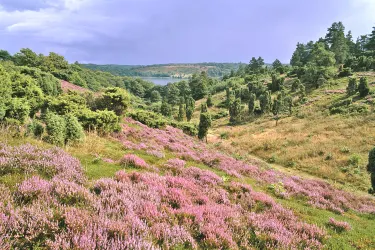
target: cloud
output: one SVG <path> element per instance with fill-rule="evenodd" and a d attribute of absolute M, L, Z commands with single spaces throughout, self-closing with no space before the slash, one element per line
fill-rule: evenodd
<path fill-rule="evenodd" d="M 294 0 L 283 2 L 276 0 L 253 1 L 243 0 L 226 1 L 222 0 L 91 0 L 0 0 L 0 49 L 6 49 L 13 53 L 24 47 L 28 47 L 39 53 L 57 52 L 62 54 L 71 61 L 85 61 L 101 63 L 143 64 L 156 63 L 212 61 L 248 61 L 253 56 L 263 56 L 268 62 L 278 58 L 284 62 L 288 62 L 297 42 L 305 42 L 315 40 L 324 35 L 327 29 L 333 22 L 342 20 L 355 36 L 370 32 L 374 21 L 375 0 L 316 0 L 307 4 L 306 1 Z"/>

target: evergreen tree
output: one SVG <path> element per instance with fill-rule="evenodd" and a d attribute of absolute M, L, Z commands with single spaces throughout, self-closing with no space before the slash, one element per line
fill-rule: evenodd
<path fill-rule="evenodd" d="M 333 52 L 326 50 L 324 44 L 322 43 L 316 43 L 313 48 L 311 52 L 311 62 L 315 64 L 317 66 L 327 67 L 334 66 L 336 62 L 335 55 Z"/>
<path fill-rule="evenodd" d="M 203 98 L 207 95 L 208 91 L 208 83 L 209 81 L 206 72 L 202 71 L 200 75 L 195 74 L 193 75 L 191 80 L 190 80 L 189 84 L 192 94 L 193 98 L 196 100 L 202 99 Z"/>
<path fill-rule="evenodd" d="M 162 115 L 168 117 L 170 117 L 172 114 L 172 109 L 170 105 L 168 103 L 165 98 L 164 98 L 162 102 L 160 110 Z"/>
<path fill-rule="evenodd" d="M 301 83 L 299 79 L 295 79 L 292 83 L 291 91 L 294 92 L 296 92 L 298 90 L 299 86 Z"/>
<path fill-rule="evenodd" d="M 372 51 L 374 56 L 375 56 L 375 28 L 374 26 L 372 32 L 368 37 L 368 38 L 364 47 L 368 50 Z"/>
<path fill-rule="evenodd" d="M 256 96 L 253 92 L 252 94 L 251 92 L 248 105 L 248 111 L 250 115 L 253 115 L 254 114 L 255 106 Z"/>
<path fill-rule="evenodd" d="M 100 106 L 100 109 L 103 110 L 108 109 L 106 110 L 114 111 L 116 115 L 120 116 L 124 114 L 130 105 L 130 97 L 128 93 L 124 89 L 116 87 L 109 87 L 111 88 L 106 88 L 104 92 L 101 100 L 98 106 Z"/>
<path fill-rule="evenodd" d="M 360 82 L 358 86 L 358 90 L 360 95 L 360 97 L 364 97 L 368 95 L 370 90 L 369 87 L 368 82 L 366 77 L 361 77 L 360 80 Z"/>
<path fill-rule="evenodd" d="M 300 102 L 304 102 L 304 101 L 306 97 L 305 85 L 301 83 L 299 86 L 298 94 Z"/>
<path fill-rule="evenodd" d="M 330 47 L 330 49 L 335 55 L 335 59 L 337 64 L 343 64 L 348 56 L 349 52 L 349 49 L 347 40 L 344 33 L 345 29 L 344 25 L 340 22 L 336 23 L 336 22 L 332 24 L 332 25 L 328 30 L 326 37 L 325 41 L 326 40 Z"/>
<path fill-rule="evenodd" d="M 207 113 L 201 113 L 200 116 L 200 120 L 198 128 L 198 138 L 202 140 L 205 138 L 207 143 L 207 137 L 208 131 L 211 126 L 211 117 L 210 113 L 206 112 Z"/>
<path fill-rule="evenodd" d="M 66 123 L 64 118 L 60 116 L 50 112 L 48 112 L 45 118 L 46 128 L 48 136 L 47 135 L 46 140 L 50 143 L 58 146 L 62 146 L 65 144 L 66 134 Z"/>
<path fill-rule="evenodd" d="M 167 87 L 167 95 L 168 103 L 172 105 L 173 106 L 179 104 L 180 96 L 180 91 L 176 85 L 177 84 L 168 84 Z"/>
<path fill-rule="evenodd" d="M 372 188 L 372 192 L 375 192 L 375 148 L 374 148 L 369 152 L 368 161 L 367 170 L 370 174 Z"/>
<path fill-rule="evenodd" d="M 151 102 L 155 103 L 160 101 L 162 99 L 160 94 L 159 91 L 155 90 L 154 89 L 151 93 L 151 94 L 150 98 Z"/>
<path fill-rule="evenodd" d="M 293 101 L 292 97 L 288 95 L 288 97 L 287 95 L 284 99 L 284 106 L 288 111 L 290 116 L 291 114 L 292 116 Z"/>
<path fill-rule="evenodd" d="M 259 97 L 260 105 L 260 107 L 262 114 L 266 114 L 270 111 L 272 103 L 271 98 L 270 92 L 266 91 Z"/>
<path fill-rule="evenodd" d="M 229 120 L 231 123 L 236 122 L 240 120 L 241 108 L 241 100 L 240 98 L 236 98 L 231 104 L 229 110 L 230 120 Z"/>
<path fill-rule="evenodd" d="M 213 95 L 209 94 L 206 102 L 207 103 L 207 107 L 212 107 L 213 105 L 212 96 Z"/>
<path fill-rule="evenodd" d="M 201 113 L 205 113 L 208 112 L 207 104 L 206 103 L 202 103 L 201 106 Z"/>
<path fill-rule="evenodd" d="M 184 120 L 186 112 L 185 106 L 183 102 L 180 102 L 179 109 L 178 117 L 178 121 L 180 121 L 180 122 Z"/>
<path fill-rule="evenodd" d="M 190 121 L 193 115 L 195 108 L 195 101 L 192 97 L 188 97 L 187 99 L 186 97 L 186 117 L 188 122 Z"/>
<path fill-rule="evenodd" d="M 354 95 L 357 91 L 358 89 L 357 82 L 356 78 L 349 78 L 349 82 L 347 88 L 346 87 L 347 95 L 349 96 Z"/>
<path fill-rule="evenodd" d="M 273 100 L 272 109 L 272 113 L 274 114 L 276 122 L 276 126 L 277 126 L 279 118 L 279 115 L 283 108 L 283 103 L 282 96 L 280 93 L 274 101 Z"/>

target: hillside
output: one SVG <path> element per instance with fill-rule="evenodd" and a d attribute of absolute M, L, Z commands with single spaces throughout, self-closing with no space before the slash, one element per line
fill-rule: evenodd
<path fill-rule="evenodd" d="M 104 71 L 109 72 L 115 75 L 124 76 L 154 77 L 166 77 L 187 78 L 195 74 L 200 73 L 203 71 L 207 72 L 208 76 L 213 77 L 221 77 L 228 74 L 233 70 L 236 71 L 239 67 L 241 63 L 196 63 L 192 64 L 167 64 L 147 65 L 143 66 L 137 65 L 105 65 L 85 64 L 82 65 L 90 69 Z"/>
<path fill-rule="evenodd" d="M 7 201 L 7 206 L 0 205 L 0 213 L 7 222 L 1 228 L 0 245 L 24 248 L 37 244 L 43 248 L 64 245 L 68 248 L 90 249 L 96 243 L 107 249 L 142 248 L 186 248 L 215 249 L 220 248 L 235 249 L 240 247 L 244 249 L 259 248 L 303 248 L 307 246 L 317 249 L 325 247 L 332 249 L 375 247 L 370 228 L 375 228 L 373 216 L 369 214 L 375 212 L 375 200 L 335 189 L 321 181 L 306 179 L 288 175 L 255 162 L 248 164 L 222 153 L 184 134 L 179 130 L 169 127 L 164 130 L 153 129 L 127 118 L 122 123 L 122 131 L 111 138 L 102 138 L 90 133 L 82 143 L 66 148 L 78 161 L 62 151 L 33 139 L 16 139 L 8 131 L 1 140 L 5 144 L 1 144 L 1 198 Z M 28 222 L 28 229 L 21 233 L 17 228 L 24 228 Z M 8 169 L 15 161 L 19 162 L 13 170 Z M 37 146 L 21 145 L 27 142 Z M 23 234 L 30 234 L 29 238 L 23 238 Z"/>

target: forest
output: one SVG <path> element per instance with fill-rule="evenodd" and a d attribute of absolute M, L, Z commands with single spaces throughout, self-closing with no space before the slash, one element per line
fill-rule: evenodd
<path fill-rule="evenodd" d="M 71 64 L 64 57 L 53 52 L 43 56 L 25 47 L 13 55 L 6 50 L 0 50 L 0 249 L 375 249 L 373 230 L 375 226 L 375 112 L 375 29 L 355 39 L 342 22 L 335 22 L 327 29 L 327 33 L 315 41 L 298 43 L 288 65 L 277 59 L 268 65 L 261 56 L 253 56 L 247 64 L 206 63 L 189 65 L 186 70 L 164 71 L 159 68 L 172 65 L 134 66 Z M 160 86 L 133 76 L 177 76 L 185 78 L 178 82 Z M 81 92 L 62 86 L 62 80 L 86 90 Z"/>

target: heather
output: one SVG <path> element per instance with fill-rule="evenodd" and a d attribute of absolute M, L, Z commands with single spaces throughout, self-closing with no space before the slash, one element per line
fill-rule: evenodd
<path fill-rule="evenodd" d="M 358 196 L 335 188 L 329 184 L 320 180 L 306 179 L 296 176 L 291 176 L 272 169 L 263 168 L 253 164 L 249 164 L 243 161 L 234 159 L 234 158 L 211 148 L 206 144 L 192 138 L 186 135 L 181 131 L 172 127 L 167 126 L 165 130 L 150 128 L 140 123 L 127 118 L 126 122 L 123 126 L 123 131 L 116 136 L 127 149 L 140 150 L 138 149 L 164 151 L 173 153 L 182 159 L 202 164 L 213 170 L 219 170 L 224 172 L 229 176 L 241 179 L 247 177 L 252 178 L 264 185 L 278 185 L 280 188 L 276 190 L 277 194 L 287 199 L 291 197 L 307 199 L 307 203 L 318 208 L 329 210 L 338 213 L 343 213 L 351 209 L 360 212 L 371 213 L 375 213 L 375 199 Z M 178 172 L 181 164 L 172 159 L 165 164 L 164 168 L 168 169 L 173 172 Z"/>

